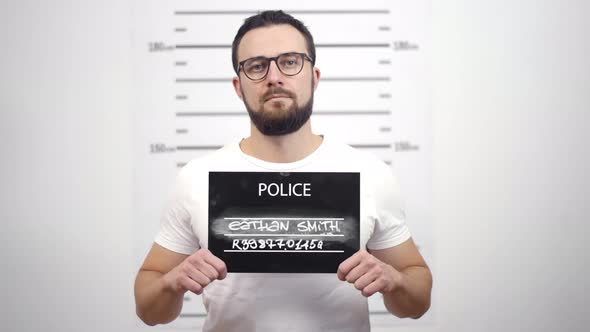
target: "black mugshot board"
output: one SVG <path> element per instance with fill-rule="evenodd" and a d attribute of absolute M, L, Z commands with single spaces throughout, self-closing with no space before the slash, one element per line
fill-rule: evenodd
<path fill-rule="evenodd" d="M 294 172 L 209 172 L 209 250 L 225 262 L 229 272 L 284 273 L 335 273 L 340 263 L 360 249 L 360 173 Z"/>

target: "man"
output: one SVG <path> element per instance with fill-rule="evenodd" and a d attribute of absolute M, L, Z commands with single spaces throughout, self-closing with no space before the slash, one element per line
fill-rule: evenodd
<path fill-rule="evenodd" d="M 242 99 L 251 119 L 251 136 L 186 165 L 178 175 L 174 195 L 163 215 L 161 229 L 137 276 L 135 290 L 137 315 L 146 323 L 152 325 L 170 322 L 178 316 L 182 307 L 184 293 L 188 291 L 203 295 L 203 300 L 208 312 L 204 331 L 366 331 L 370 330 L 366 297 L 378 293 L 382 294 L 386 308 L 397 317 L 420 318 L 429 309 L 432 283 L 430 271 L 414 244 L 404 221 L 397 183 L 386 165 L 374 157 L 312 133 L 310 120 L 314 92 L 319 83 L 320 71 L 314 67 L 315 51 L 312 36 L 302 23 L 281 11 L 267 11 L 248 18 L 235 37 L 232 49 L 232 61 L 237 74 L 232 83 L 238 96 Z M 228 273 L 224 262 L 207 250 L 208 171 L 285 172 L 344 172 L 358 169 L 361 175 L 363 213 L 360 222 L 361 250 L 342 262 L 333 274 L 276 274 Z"/>

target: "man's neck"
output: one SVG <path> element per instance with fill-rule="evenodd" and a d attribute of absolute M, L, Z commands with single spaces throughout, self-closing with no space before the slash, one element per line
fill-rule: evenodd
<path fill-rule="evenodd" d="M 322 143 L 323 137 L 312 133 L 310 121 L 307 121 L 299 130 L 291 134 L 276 136 L 266 136 L 259 132 L 255 126 L 251 123 L 251 136 L 241 141 L 240 146 L 241 150 L 246 154 L 264 161 L 278 163 L 288 163 L 297 161 L 305 158 L 315 151 Z"/>

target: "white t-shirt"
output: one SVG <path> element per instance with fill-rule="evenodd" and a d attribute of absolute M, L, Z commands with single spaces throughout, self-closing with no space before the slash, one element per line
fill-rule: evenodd
<path fill-rule="evenodd" d="M 360 248 L 383 249 L 399 245 L 410 238 L 401 201 L 399 185 L 388 166 L 372 155 L 354 149 L 347 145 L 325 138 L 319 148 L 304 159 L 290 163 L 273 163 L 260 160 L 242 153 L 237 141 L 211 154 L 191 161 L 179 172 L 172 197 L 162 215 L 161 228 L 155 240 L 159 245 L 176 252 L 189 255 L 201 248 L 208 248 L 208 171 L 259 172 L 360 172 Z M 344 331 L 357 332 L 370 330 L 367 299 L 350 283 L 339 281 L 335 270 L 333 274 L 245 273 L 231 273 L 223 280 L 216 280 L 205 288 L 202 297 L 208 313 L 203 330 L 212 332 L 249 331 Z"/>

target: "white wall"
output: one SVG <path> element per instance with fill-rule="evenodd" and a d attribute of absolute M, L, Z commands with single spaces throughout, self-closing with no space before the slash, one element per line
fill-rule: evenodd
<path fill-rule="evenodd" d="M 588 226 L 590 183 L 589 169 L 590 115 L 590 42 L 589 3 L 584 1 L 434 1 L 434 41 L 436 50 L 434 60 L 434 177 L 437 254 L 437 285 L 439 297 L 435 303 L 441 310 L 440 331 L 584 331 L 590 326 L 588 295 Z"/>
<path fill-rule="evenodd" d="M 588 152 L 590 113 L 590 22 L 590 5 L 584 1 L 455 1 L 433 1 L 433 32 L 434 196 L 436 262 L 434 266 L 436 325 L 426 328 L 406 327 L 411 331 L 582 331 L 589 325 L 588 292 L 588 246 L 586 242 L 590 178 L 585 171 L 590 168 Z M 135 323 L 132 285 L 137 266 L 131 266 L 131 176 L 133 169 L 129 138 L 130 73 L 129 32 L 130 1 L 105 1 L 90 3 L 63 0 L 50 2 L 24 1 L 0 3 L 0 150 L 1 290 L 0 330 L 5 331 L 122 331 L 149 330 Z"/>

